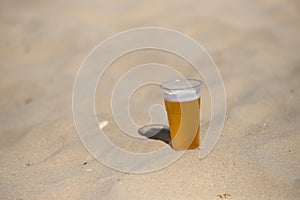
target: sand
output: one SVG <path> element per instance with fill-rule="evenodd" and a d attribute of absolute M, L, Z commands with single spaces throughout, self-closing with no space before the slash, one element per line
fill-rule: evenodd
<path fill-rule="evenodd" d="M 211 1 L 201 2 L 195 1 L 28 1 L 1 1 L 0 6 L 1 43 L 0 56 L 0 199 L 185 199 L 300 199 L 300 106 L 300 57 L 300 3 L 296 0 L 249 1 L 243 0 Z M 80 65 L 91 49 L 111 35 L 131 28 L 153 26 L 169 28 L 182 32 L 194 38 L 206 48 L 218 66 L 224 81 L 227 97 L 227 112 L 225 125 L 221 137 L 212 152 L 204 159 L 200 160 L 196 151 L 188 151 L 178 160 L 169 166 L 154 172 L 143 174 L 122 173 L 105 166 L 95 159 L 85 148 L 78 137 L 72 116 L 72 91 L 75 78 Z M 152 51 L 145 51 L 124 57 L 114 64 L 103 84 L 107 86 L 116 81 L 131 66 L 152 61 L 165 63 L 182 70 L 185 75 L 190 76 L 194 72 L 189 68 L 179 68 L 187 64 L 172 55 L 161 55 Z M 125 149 L 136 151 L 147 151 L 165 146 L 164 141 L 145 139 L 140 142 L 128 143 L 126 137 L 119 137 L 117 128 L 109 117 L 103 118 L 99 113 L 100 118 L 108 121 L 108 137 L 117 144 Z M 159 101 L 161 93 L 154 87 L 147 90 L 153 92 L 152 96 L 143 91 L 135 98 L 136 108 L 132 114 L 142 126 L 149 120 L 139 108 L 147 107 L 149 102 Z M 208 128 L 210 107 L 207 91 L 203 89 L 203 129 Z M 101 108 L 107 100 L 110 87 L 97 93 L 96 100 Z"/>

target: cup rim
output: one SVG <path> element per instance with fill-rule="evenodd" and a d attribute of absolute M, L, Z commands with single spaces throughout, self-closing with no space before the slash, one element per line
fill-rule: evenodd
<path fill-rule="evenodd" d="M 197 79 L 193 78 L 181 78 L 179 79 L 169 80 L 161 83 L 160 86 L 161 89 L 166 90 L 182 90 L 186 89 L 195 88 L 202 86 L 202 80 Z M 176 88 L 167 87 L 166 85 L 173 82 L 178 82 L 180 81 L 194 81 L 198 83 L 196 84 L 190 84 L 190 85 L 186 87 Z"/>

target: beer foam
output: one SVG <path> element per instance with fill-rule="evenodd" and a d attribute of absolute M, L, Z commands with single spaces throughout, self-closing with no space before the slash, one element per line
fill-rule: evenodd
<path fill-rule="evenodd" d="M 177 90 L 179 91 L 171 91 L 167 93 L 164 93 L 164 98 L 166 101 L 173 102 L 183 102 L 192 101 L 198 99 L 200 96 L 200 92 L 197 92 L 193 90 L 185 90 L 187 91 L 181 90 Z"/>

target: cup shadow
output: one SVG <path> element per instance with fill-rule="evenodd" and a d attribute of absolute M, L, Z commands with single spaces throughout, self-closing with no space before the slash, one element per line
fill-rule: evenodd
<path fill-rule="evenodd" d="M 161 124 L 149 124 L 151 125 L 146 125 L 138 129 L 138 133 L 142 136 L 146 137 L 150 139 L 159 140 L 164 142 L 171 146 L 171 140 L 170 131 L 169 127 L 166 126 Z"/>

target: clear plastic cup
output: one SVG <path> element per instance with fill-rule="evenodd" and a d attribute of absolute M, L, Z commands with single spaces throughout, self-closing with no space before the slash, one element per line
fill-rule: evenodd
<path fill-rule="evenodd" d="M 171 141 L 173 149 L 178 150 L 196 149 L 200 147 L 200 104 L 201 100 L 200 89 L 203 81 L 195 79 L 186 78 L 184 79 L 180 79 L 163 82 L 160 86 L 163 92 L 164 96 L 164 100 L 167 113 L 171 136 Z"/>

